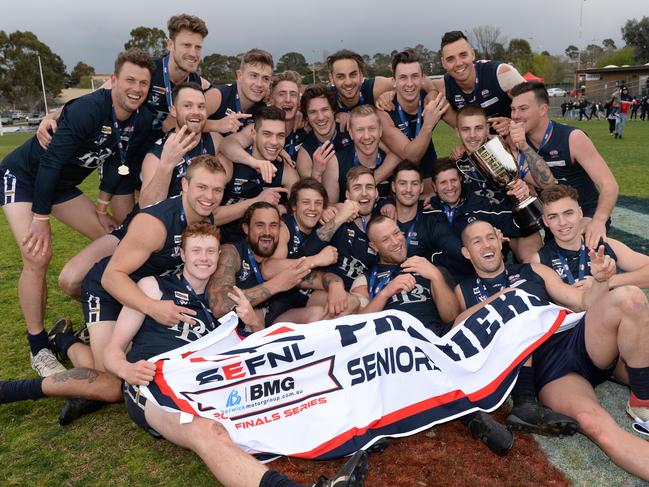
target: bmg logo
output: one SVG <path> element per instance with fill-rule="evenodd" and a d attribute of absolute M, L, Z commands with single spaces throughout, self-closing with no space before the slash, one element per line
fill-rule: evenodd
<path fill-rule="evenodd" d="M 255 400 L 274 395 L 294 389 L 294 379 L 291 377 L 286 377 L 283 379 L 278 379 L 257 384 L 250 386 L 250 399 Z"/>

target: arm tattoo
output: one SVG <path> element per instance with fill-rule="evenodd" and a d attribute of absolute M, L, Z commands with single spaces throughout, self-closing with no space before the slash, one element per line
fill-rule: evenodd
<path fill-rule="evenodd" d="M 542 189 L 546 188 L 556 183 L 555 179 L 550 169 L 545 160 L 530 147 L 529 147 L 521 151 L 525 156 L 530 172 L 537 185 Z"/>
<path fill-rule="evenodd" d="M 84 380 L 88 382 L 88 383 L 92 383 L 99 377 L 99 373 L 95 370 L 86 368 L 73 368 L 63 372 L 57 373 L 51 376 L 52 382 L 65 382 L 70 379 L 75 380 Z"/>
<path fill-rule="evenodd" d="M 329 288 L 332 283 L 337 282 L 341 282 L 342 284 L 342 279 L 338 276 L 334 274 L 330 273 L 323 273 L 322 280 L 323 285 L 324 289 L 328 291 Z"/>
<path fill-rule="evenodd" d="M 321 241 L 326 242 L 330 241 L 332 237 L 338 228 L 338 226 L 335 221 L 335 218 L 332 218 L 331 220 L 316 230 L 316 234 Z"/>
<path fill-rule="evenodd" d="M 211 310 L 213 315 L 218 318 L 226 314 L 234 308 L 235 302 L 227 296 L 232 292 L 236 281 L 236 274 L 239 270 L 241 265 L 238 252 L 232 245 L 224 245 L 222 248 L 217 269 L 211 278 L 208 284 L 208 297 Z"/>
<path fill-rule="evenodd" d="M 262 284 L 242 291 L 253 307 L 254 307 L 262 303 L 271 297 L 272 293 Z"/>

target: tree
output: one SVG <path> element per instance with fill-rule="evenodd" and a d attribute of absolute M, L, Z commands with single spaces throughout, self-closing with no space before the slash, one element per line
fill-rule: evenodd
<path fill-rule="evenodd" d="M 302 77 L 308 76 L 312 71 L 303 54 L 296 52 L 289 52 L 282 55 L 279 59 L 276 68 L 279 73 L 288 70 L 292 70 L 298 72 Z"/>
<path fill-rule="evenodd" d="M 167 38 L 165 33 L 161 29 L 153 27 L 152 28 L 140 26 L 131 30 L 130 35 L 130 39 L 125 43 L 124 47 L 125 49 L 134 48 L 139 48 L 149 53 L 154 58 L 162 57 L 167 51 L 167 47 L 166 42 Z"/>
<path fill-rule="evenodd" d="M 494 59 L 494 50 L 497 44 L 502 44 L 507 41 L 501 38 L 501 30 L 495 26 L 489 25 L 475 26 L 469 33 L 469 37 L 472 45 L 477 52 L 478 56 L 487 59 Z"/>
<path fill-rule="evenodd" d="M 572 45 L 569 45 L 564 51 L 567 57 L 572 61 L 577 61 L 577 60 L 579 56 L 579 50 L 576 46 Z"/>
<path fill-rule="evenodd" d="M 607 38 L 602 41 L 603 48 L 607 51 L 612 51 L 617 50 L 617 48 L 614 40 L 610 38 Z"/>
<path fill-rule="evenodd" d="M 623 38 L 626 44 L 634 47 L 634 53 L 635 61 L 639 63 L 645 63 L 649 62 L 649 17 L 644 17 L 639 21 L 635 19 L 628 20 L 621 29 Z"/>
<path fill-rule="evenodd" d="M 236 79 L 236 71 L 240 65 L 240 59 L 234 56 L 230 56 L 214 53 L 203 58 L 200 69 L 203 77 L 214 84 L 224 84 L 234 82 Z"/>
<path fill-rule="evenodd" d="M 423 68 L 424 75 L 432 75 L 438 72 L 442 71 L 441 62 L 438 53 L 425 47 L 423 44 L 418 44 L 412 49 L 419 55 Z"/>
<path fill-rule="evenodd" d="M 505 48 L 503 44 L 498 42 L 493 45 L 492 59 L 497 60 L 505 60 L 507 56 L 507 53 Z"/>
<path fill-rule="evenodd" d="M 95 73 L 95 68 L 87 64 L 82 61 L 79 61 L 70 74 L 68 85 L 71 86 L 77 86 L 80 82 L 82 77 L 87 76 L 93 76 Z"/>
<path fill-rule="evenodd" d="M 509 44 L 507 52 L 507 57 L 509 61 L 513 63 L 520 73 L 525 73 L 534 69 L 533 66 L 533 60 L 532 51 L 528 41 L 524 39 L 512 39 Z"/>
<path fill-rule="evenodd" d="M 40 55 L 47 98 L 52 98 L 58 95 L 64 86 L 66 75 L 66 67 L 60 56 L 54 54 L 48 46 L 42 42 L 31 32 L 17 31 L 7 35 L 4 31 L 0 31 L 0 86 L 0 95 L 12 103 L 29 109 L 33 111 L 42 106 L 42 92 L 38 61 Z"/>
<path fill-rule="evenodd" d="M 564 64 L 559 57 L 555 56 L 533 53 L 533 73 L 538 76 L 544 79 L 546 85 L 556 84 L 563 82 L 566 72 Z"/>
<path fill-rule="evenodd" d="M 596 63 L 596 67 L 604 67 L 610 65 L 622 66 L 625 65 L 630 65 L 634 63 L 634 48 L 631 46 L 625 46 L 624 48 L 614 51 L 600 58 Z"/>
<path fill-rule="evenodd" d="M 384 53 L 375 53 L 372 57 L 373 63 L 372 63 L 375 76 L 383 76 L 390 77 L 392 76 L 391 65 L 391 55 Z"/>
<path fill-rule="evenodd" d="M 604 49 L 600 46 L 594 44 L 590 44 L 580 53 L 581 59 L 581 63 L 583 68 L 592 68 L 596 63 L 604 54 Z"/>

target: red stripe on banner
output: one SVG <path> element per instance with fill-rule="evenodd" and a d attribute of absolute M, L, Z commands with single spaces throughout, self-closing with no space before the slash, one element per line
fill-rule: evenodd
<path fill-rule="evenodd" d="M 307 452 L 291 454 L 292 457 L 311 458 L 320 456 L 342 445 L 356 436 L 361 436 L 371 429 L 383 427 L 430 409 L 467 397 L 470 401 L 476 401 L 482 399 L 495 391 L 509 373 L 534 350 L 547 340 L 561 325 L 569 312 L 562 309 L 555 320 L 549 331 L 528 347 L 525 351 L 520 354 L 510 366 L 486 387 L 467 396 L 462 391 L 456 390 L 419 402 L 388 414 L 363 427 L 351 429 Z"/>
<path fill-rule="evenodd" d="M 420 402 L 406 407 L 388 414 L 364 427 L 357 428 L 353 428 L 307 452 L 301 453 L 291 454 L 292 457 L 312 458 L 320 456 L 342 445 L 356 436 L 360 436 L 366 433 L 369 429 L 384 427 L 396 422 L 427 410 L 444 405 L 465 397 L 461 391 L 455 390 Z"/>
<path fill-rule="evenodd" d="M 156 361 L 156 374 L 155 372 L 154 380 L 162 392 L 170 398 L 182 412 L 191 414 L 198 417 L 200 415 L 191 407 L 187 401 L 176 396 L 171 388 L 166 381 L 163 370 L 164 360 Z"/>
<path fill-rule="evenodd" d="M 286 326 L 283 326 L 265 335 L 266 336 L 272 336 L 281 334 L 296 331 Z"/>
<path fill-rule="evenodd" d="M 493 381 L 484 388 L 468 395 L 468 399 L 474 402 L 478 401 L 493 393 L 508 374 L 522 361 L 527 357 L 543 343 L 552 336 L 561 325 L 565 319 L 569 311 L 562 309 L 559 313 L 553 324 L 546 334 L 545 334 L 533 343 L 518 356 L 514 362 Z"/>

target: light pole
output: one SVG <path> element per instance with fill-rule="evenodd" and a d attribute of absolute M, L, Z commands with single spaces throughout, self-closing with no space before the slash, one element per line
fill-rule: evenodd
<path fill-rule="evenodd" d="M 42 67 L 40 55 L 37 55 L 38 59 L 39 68 L 41 81 L 43 95 L 45 115 L 49 114 L 48 113 L 48 108 L 45 89 Z"/>
<path fill-rule="evenodd" d="M 579 79 L 579 71 L 581 67 L 581 47 L 582 27 L 583 11 L 583 7 L 585 0 L 579 0 L 580 6 L 579 20 L 578 41 L 578 53 L 577 72 L 575 78 L 575 90 L 577 90 L 577 86 Z"/>
<path fill-rule="evenodd" d="M 313 80 L 313 84 L 317 83 L 316 82 L 316 70 L 315 65 L 316 53 L 315 49 L 313 50 L 312 51 L 313 55 L 312 62 L 312 68 Z"/>

